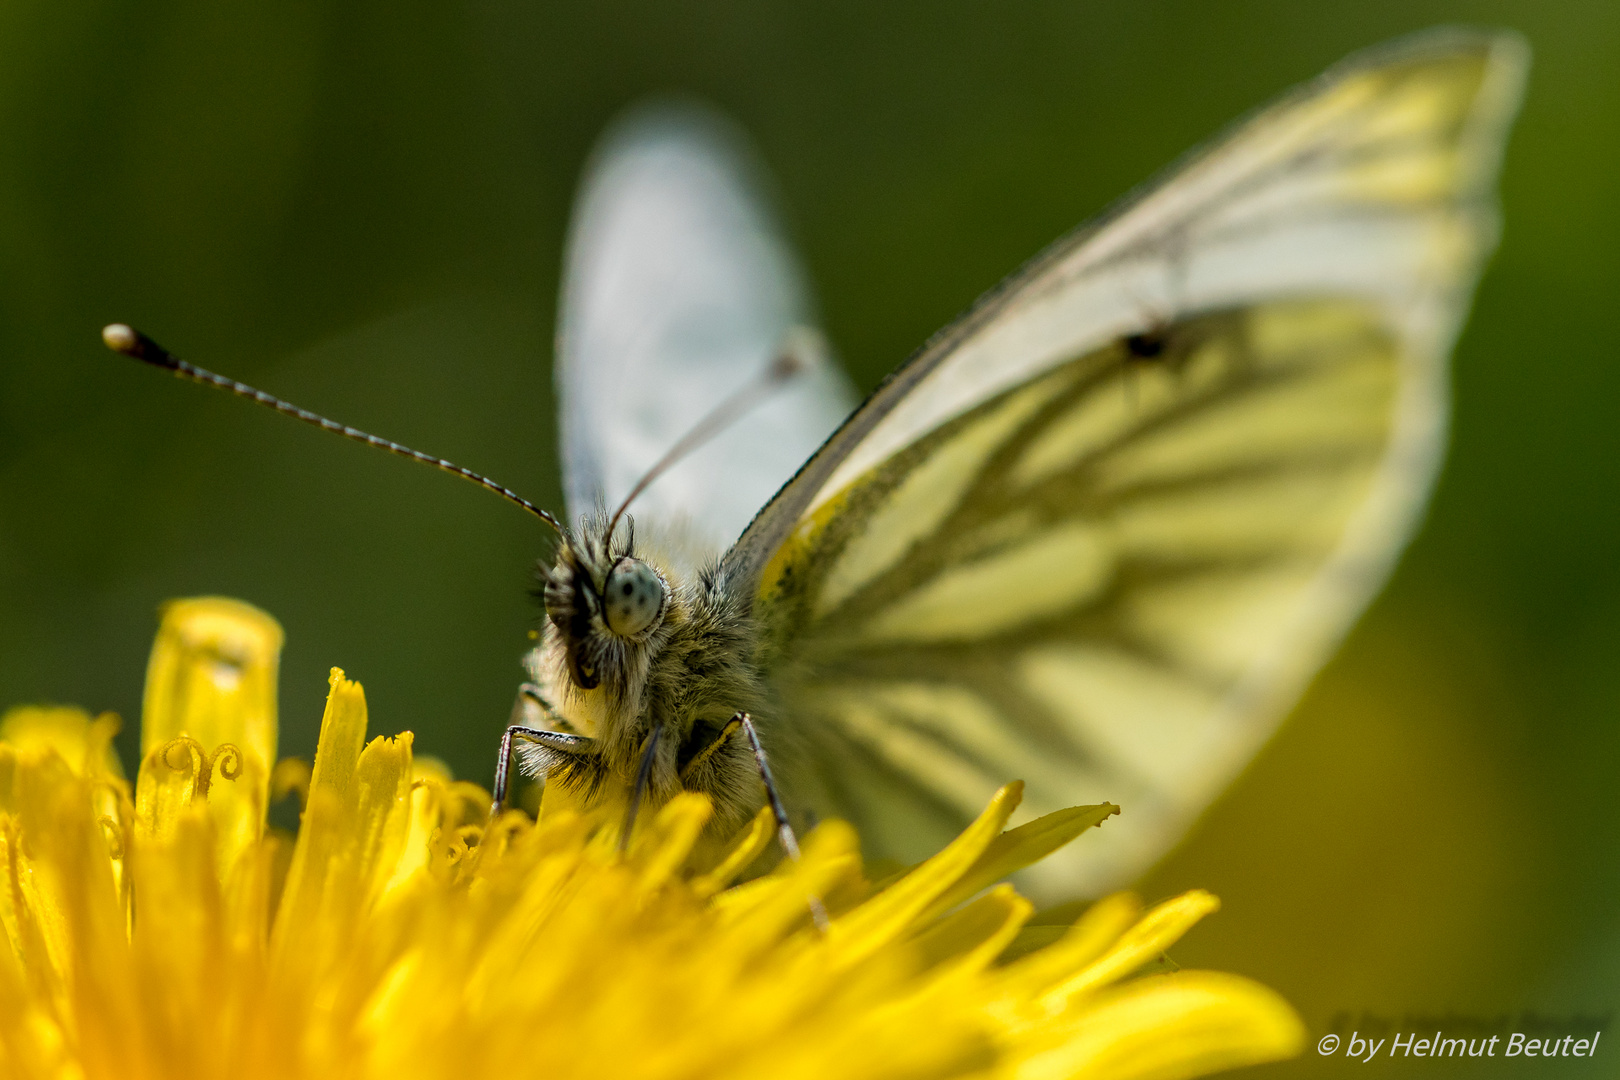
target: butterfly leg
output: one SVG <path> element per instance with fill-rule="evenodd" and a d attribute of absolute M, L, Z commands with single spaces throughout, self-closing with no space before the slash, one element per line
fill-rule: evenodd
<path fill-rule="evenodd" d="M 554 764 L 585 771 L 587 764 L 593 766 L 595 741 L 585 736 L 516 724 L 508 725 L 501 741 L 495 776 L 491 817 L 498 816 L 504 808 L 507 796 L 514 738 L 520 739 L 541 749 L 544 757 L 552 759 Z"/>
<path fill-rule="evenodd" d="M 635 781 L 631 791 L 619 840 L 619 849 L 621 853 L 627 850 L 633 826 L 644 794 L 650 784 L 652 770 L 663 728 L 654 726 L 644 743 Z"/>
<path fill-rule="evenodd" d="M 733 722 L 740 722 L 750 744 L 777 826 L 779 840 L 786 854 L 796 862 L 800 857 L 800 849 L 783 801 L 773 778 L 766 755 L 751 718 L 746 712 L 738 712 L 733 718 Z M 830 924 L 826 911 L 819 897 L 812 895 L 807 899 L 813 919 L 818 929 L 824 932 L 828 930 Z"/>
<path fill-rule="evenodd" d="M 571 740 L 581 738 L 567 730 L 571 725 L 553 708 L 541 687 L 529 681 L 520 685 L 509 719 L 508 729 L 502 740 L 495 775 L 492 811 L 492 817 L 504 810 L 509 786 L 509 774 L 514 736 L 565 755 L 574 747 L 549 737 L 560 734 Z M 589 745 L 592 741 L 584 738 L 583 743 Z"/>

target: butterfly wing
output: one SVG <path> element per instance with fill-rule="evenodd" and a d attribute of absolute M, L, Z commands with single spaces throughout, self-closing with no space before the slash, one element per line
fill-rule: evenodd
<path fill-rule="evenodd" d="M 1131 879 L 1164 853 L 1258 749 L 1383 580 L 1416 523 L 1440 460 L 1447 410 L 1446 359 L 1495 236 L 1494 179 L 1528 58 L 1515 36 L 1446 31 L 1355 57 L 1246 121 L 1095 226 L 1060 242 L 905 364 L 824 446 L 730 551 L 725 569 L 768 628 L 779 713 L 773 734 L 801 800 L 859 822 L 878 853 L 911 860 L 935 848 L 1011 777 L 1027 781 L 1025 813 L 1111 799 L 1124 811 L 1105 831 L 1047 861 L 1032 886 L 1050 895 L 1102 890 Z"/>
<path fill-rule="evenodd" d="M 758 375 L 785 344 L 819 340 L 801 330 L 814 324 L 806 281 L 760 193 L 759 172 L 739 136 L 723 119 L 695 104 L 663 102 L 636 108 L 605 135 L 581 185 L 566 260 L 556 372 L 568 508 L 574 517 L 618 504 L 652 465 L 725 396 Z M 636 501 L 635 513 L 685 525 L 718 551 L 735 539 L 756 512 L 849 413 L 854 396 L 835 363 L 819 363 L 664 474 Z"/>

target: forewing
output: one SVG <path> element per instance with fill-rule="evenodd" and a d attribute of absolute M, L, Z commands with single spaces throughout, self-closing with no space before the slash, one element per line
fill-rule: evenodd
<path fill-rule="evenodd" d="M 805 278 L 760 192 L 759 171 L 737 133 L 721 118 L 694 104 L 664 102 L 637 108 L 604 136 L 580 190 L 566 259 L 556 368 L 568 508 L 573 517 L 618 504 L 654 463 L 732 391 L 757 377 L 792 339 L 800 348 L 819 338 L 802 332 L 815 322 Z M 825 358 L 660 477 L 635 503 L 632 513 L 684 526 L 718 548 L 727 545 L 849 412 L 854 398 L 837 365 Z"/>
<path fill-rule="evenodd" d="M 1026 814 L 1111 799 L 1125 811 L 1105 829 L 1047 862 L 1036 885 L 1051 893 L 1104 890 L 1131 878 L 1161 856 L 1256 751 L 1381 582 L 1415 524 L 1438 464 L 1446 418 L 1446 359 L 1495 231 L 1493 180 L 1527 59 L 1516 37 L 1445 32 L 1356 58 L 1256 116 L 1098 226 L 1060 244 L 911 360 L 836 435 L 757 520 L 728 557 L 727 567 L 769 628 L 780 715 L 776 735 L 802 797 L 824 811 L 856 818 L 880 853 L 916 859 L 973 815 L 1000 782 L 1027 780 Z"/>

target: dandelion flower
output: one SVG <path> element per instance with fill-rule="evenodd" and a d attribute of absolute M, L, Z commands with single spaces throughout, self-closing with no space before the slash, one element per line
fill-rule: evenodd
<path fill-rule="evenodd" d="M 772 838 L 768 817 L 757 818 L 717 860 L 694 855 L 710 809 L 700 796 L 682 795 L 649 816 L 622 854 L 609 821 L 550 805 L 536 823 L 516 811 L 487 822 L 488 794 L 413 756 L 410 733 L 367 741 L 363 690 L 335 669 L 312 772 L 276 765 L 275 675 L 282 632 L 267 615 L 230 600 L 179 601 L 167 608 L 148 672 L 139 773 L 132 790 L 109 748 L 118 721 L 63 709 L 13 709 L 0 728 L 0 1076 L 22 1078 L 143 1078 L 818 1077 L 1180 1078 L 1294 1054 L 1304 1035 L 1295 1013 L 1271 991 L 1235 975 L 1192 971 L 1138 975 L 1217 901 L 1192 891 L 1145 912 L 1125 895 L 1101 900 L 1053 943 L 1030 949 L 1031 904 L 997 880 L 1102 820 L 1114 807 L 1077 807 L 1004 832 L 1020 790 L 1009 784 L 963 834 L 936 856 L 885 883 L 866 880 L 852 829 L 829 821 L 807 836 L 802 858 L 758 879 L 736 882 Z M 306 789 L 297 840 L 266 826 L 265 811 L 277 787 Z M 806 898 L 821 896 L 832 919 L 824 932 L 811 923 Z"/>

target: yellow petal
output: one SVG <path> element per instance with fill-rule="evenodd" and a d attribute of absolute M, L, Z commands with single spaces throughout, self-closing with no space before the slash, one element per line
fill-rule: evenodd
<path fill-rule="evenodd" d="M 637 839 L 638 854 L 643 862 L 639 883 L 641 891 L 651 892 L 665 884 L 680 868 L 692 850 L 710 816 L 711 805 L 707 797 L 684 791 L 659 810 L 651 829 Z"/>
<path fill-rule="evenodd" d="M 175 1075 L 206 1075 L 228 1063 L 219 1042 L 194 1038 L 194 1029 L 215 1029 L 240 983 L 244 959 L 230 954 L 227 909 L 215 859 L 216 843 L 212 818 L 200 801 L 164 816 L 161 833 L 138 832 L 132 871 L 136 917 L 132 944 L 138 982 L 146 991 L 141 1000 L 144 1035 L 155 1058 L 165 1061 Z M 211 972 L 211 978 L 197 979 L 193 972 Z"/>
<path fill-rule="evenodd" d="M 984 851 L 958 882 L 939 897 L 922 917 L 926 918 L 948 910 L 981 890 L 1034 863 L 1071 841 L 1086 829 L 1100 825 L 1106 818 L 1119 813 L 1120 808 L 1112 803 L 1068 808 L 1052 813 L 1000 834 Z"/>
<path fill-rule="evenodd" d="M 775 835 L 775 823 L 772 808 L 768 804 L 760 809 L 748 826 L 737 836 L 721 861 L 710 871 L 694 879 L 691 886 L 697 895 L 707 897 L 729 886 L 767 847 Z"/>
<path fill-rule="evenodd" d="M 206 793 L 216 828 L 220 873 L 234 874 L 237 862 L 263 837 L 271 768 L 276 758 L 277 732 L 276 684 L 283 633 L 273 617 L 247 604 L 225 598 L 209 597 L 174 601 L 165 606 L 149 663 L 143 705 L 141 740 L 143 759 L 183 736 L 194 740 L 207 760 L 197 761 L 199 793 Z"/>
<path fill-rule="evenodd" d="M 136 1004 L 125 989 L 136 981 L 130 968 L 127 944 L 127 913 L 120 894 L 111 857 L 117 841 L 95 812 L 95 779 L 75 775 L 54 750 L 34 758 L 22 757 L 12 780 L 17 831 L 8 836 L 8 859 L 19 943 L 37 990 L 56 1016 L 73 1017 L 72 1028 L 63 1027 L 78 1060 L 112 1064 L 121 1037 L 135 1029 Z"/>
<path fill-rule="evenodd" d="M 1025 1056 L 1002 1074 L 1020 1080 L 1178 1080 L 1297 1055 L 1306 1037 L 1303 1025 L 1292 1009 L 1276 993 L 1247 979 L 1223 973 L 1192 971 L 1142 978 L 1092 1000 L 1074 1020 L 1065 1040 L 1059 1027 L 1048 1028 L 1023 1048 Z"/>
<path fill-rule="evenodd" d="M 206 799 L 202 771 L 212 765 L 209 757 L 193 739 L 176 739 L 157 747 L 145 756 L 141 764 L 136 787 L 136 838 L 141 843 L 165 839 L 174 833 L 195 800 L 200 803 Z"/>
<path fill-rule="evenodd" d="M 999 835 L 1021 799 L 1023 784 L 1015 781 L 999 790 L 979 818 L 941 852 L 921 864 L 854 911 L 835 920 L 828 937 L 839 946 L 845 963 L 856 962 L 893 940 L 917 923 L 918 917 L 962 879 Z"/>
<path fill-rule="evenodd" d="M 311 777 L 309 796 L 277 916 L 276 933 L 279 954 L 296 966 L 301 956 L 322 947 L 309 937 L 314 934 L 328 949 L 392 880 L 405 839 L 410 835 L 411 735 L 407 732 L 394 739 L 379 738 L 366 745 L 367 711 L 362 687 L 334 667 Z"/>
<path fill-rule="evenodd" d="M 860 874 L 859 837 L 848 823 L 833 818 L 818 825 L 805 839 L 799 862 L 783 861 L 772 874 L 724 891 L 713 898 L 712 908 L 728 925 L 728 931 L 736 937 L 739 955 L 750 955 L 778 942 L 784 934 L 809 923 L 811 897 L 821 897 Z"/>
<path fill-rule="evenodd" d="M 1007 885 L 1002 885 L 919 934 L 910 944 L 927 966 L 951 960 L 958 973 L 978 971 L 990 965 L 1013 940 L 1033 912 L 1033 905 Z"/>
<path fill-rule="evenodd" d="M 1056 943 L 1021 958 L 1004 969 L 1001 978 L 1007 1000 L 1018 1001 L 1043 992 L 1055 983 L 1091 963 L 1104 954 L 1141 916 L 1141 902 L 1131 893 L 1117 893 L 1096 901 L 1085 913 Z"/>
<path fill-rule="evenodd" d="M 0 741 L 25 752 L 42 750 L 48 747 L 59 753 L 67 764 L 81 775 L 106 775 L 123 778 L 122 768 L 110 742 L 119 729 L 118 717 L 108 712 L 92 720 L 83 710 L 69 707 L 18 707 L 7 711 L 0 723 Z"/>
<path fill-rule="evenodd" d="M 1054 1012 L 1076 997 L 1123 978 L 1158 957 L 1200 919 L 1218 909 L 1219 900 L 1205 890 L 1193 890 L 1158 905 L 1127 931 L 1105 952 L 1094 961 L 1050 990 L 1043 998 L 1043 1005 Z"/>
<path fill-rule="evenodd" d="M 454 835 L 459 824 L 454 811 L 456 797 L 453 792 L 455 785 L 447 769 L 438 760 L 416 757 L 412 764 L 412 782 L 407 820 L 407 836 L 390 878 L 383 887 L 384 896 L 394 894 L 420 883 L 422 876 L 449 869 L 451 850 L 460 838 Z"/>

